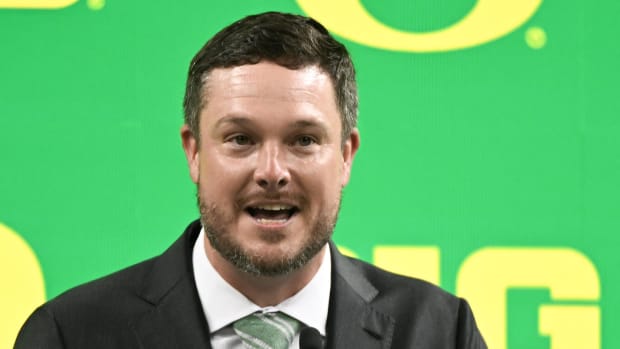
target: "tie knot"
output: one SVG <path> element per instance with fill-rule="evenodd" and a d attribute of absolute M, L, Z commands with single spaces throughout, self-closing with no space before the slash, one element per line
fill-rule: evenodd
<path fill-rule="evenodd" d="M 288 349 L 292 341 L 300 326 L 298 321 L 280 312 L 272 313 L 257 313 L 251 314 L 235 322 L 232 326 L 241 339 L 245 347 L 249 348 L 276 349 Z"/>

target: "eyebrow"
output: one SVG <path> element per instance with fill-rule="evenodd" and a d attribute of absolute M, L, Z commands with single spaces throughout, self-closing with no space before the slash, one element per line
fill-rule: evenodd
<path fill-rule="evenodd" d="M 254 123 L 249 118 L 241 116 L 225 116 L 217 121 L 214 126 L 215 130 L 216 129 L 225 124 L 235 124 L 245 126 L 250 126 Z"/>
<path fill-rule="evenodd" d="M 302 120 L 298 120 L 292 125 L 296 128 L 317 128 L 326 133 L 327 129 L 326 125 L 322 122 L 318 122 L 313 120 L 308 120 L 304 119 Z"/>
<path fill-rule="evenodd" d="M 252 127 L 255 122 L 251 119 L 247 117 L 241 116 L 225 116 L 217 121 L 214 126 L 214 130 L 226 124 L 231 124 L 243 126 L 248 127 Z M 327 134 L 327 126 L 322 122 L 310 119 L 302 119 L 294 122 L 289 128 L 315 128 L 319 129 L 322 133 Z"/>

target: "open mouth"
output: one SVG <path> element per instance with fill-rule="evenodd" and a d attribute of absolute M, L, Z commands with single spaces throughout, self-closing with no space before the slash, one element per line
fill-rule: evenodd
<path fill-rule="evenodd" d="M 254 218 L 258 223 L 263 224 L 281 224 L 287 222 L 293 215 L 299 211 L 297 207 L 289 205 L 279 204 L 271 204 L 267 205 L 250 206 L 246 208 L 246 212 Z"/>

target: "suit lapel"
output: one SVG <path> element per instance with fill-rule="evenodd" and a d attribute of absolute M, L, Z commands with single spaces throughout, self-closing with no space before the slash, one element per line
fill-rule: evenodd
<path fill-rule="evenodd" d="M 194 282 L 191 258 L 191 250 L 200 230 L 200 224 L 197 220 L 189 226 L 181 238 L 159 257 L 154 260 L 152 270 L 145 279 L 144 286 L 139 293 L 141 297 L 152 305 L 151 309 L 132 323 L 136 335 L 143 348 L 156 349 L 170 348 L 199 349 L 211 349 L 208 326 L 199 299 Z M 375 308 L 372 303 L 378 293 L 377 289 L 369 282 L 360 269 L 338 252 L 334 244 L 330 243 L 332 255 L 332 285 L 327 326 L 327 339 L 326 348 L 333 349 L 346 348 L 367 349 L 390 348 L 395 322 L 394 318 Z"/>
<path fill-rule="evenodd" d="M 152 304 L 152 308 L 133 323 L 134 330 L 143 348 L 155 349 L 162 348 L 198 348 L 202 349 L 211 348 L 207 323 L 199 299 L 194 282 L 191 259 L 191 252 L 195 241 L 200 230 L 199 222 L 194 222 L 186 230 L 182 237 L 175 242 L 170 248 L 159 257 L 155 259 L 152 270 L 146 278 L 140 296 Z"/>
<path fill-rule="evenodd" d="M 354 265 L 345 257 L 340 254 L 333 243 L 330 246 L 333 258 L 332 286 L 327 327 L 327 348 L 331 349 L 348 348 L 364 349 L 379 348 L 390 348 L 395 322 L 394 318 L 373 307 L 372 302 L 378 293 L 377 289 L 368 281 L 359 268 Z"/>

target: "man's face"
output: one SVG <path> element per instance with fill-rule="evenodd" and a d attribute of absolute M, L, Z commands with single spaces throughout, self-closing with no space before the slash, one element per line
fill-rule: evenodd
<path fill-rule="evenodd" d="M 293 70 L 268 62 L 258 64 L 216 69 L 209 74 L 204 90 L 205 105 L 200 116 L 200 147 L 196 142 L 188 128 L 184 126 L 182 133 L 192 179 L 198 186 L 201 219 L 213 248 L 238 268 L 259 275 L 277 275 L 287 273 L 303 265 L 319 251 L 331 235 L 338 213 L 342 188 L 348 182 L 352 160 L 360 142 L 357 130 L 342 144 L 340 115 L 336 104 L 333 85 L 328 75 L 315 66 Z"/>

